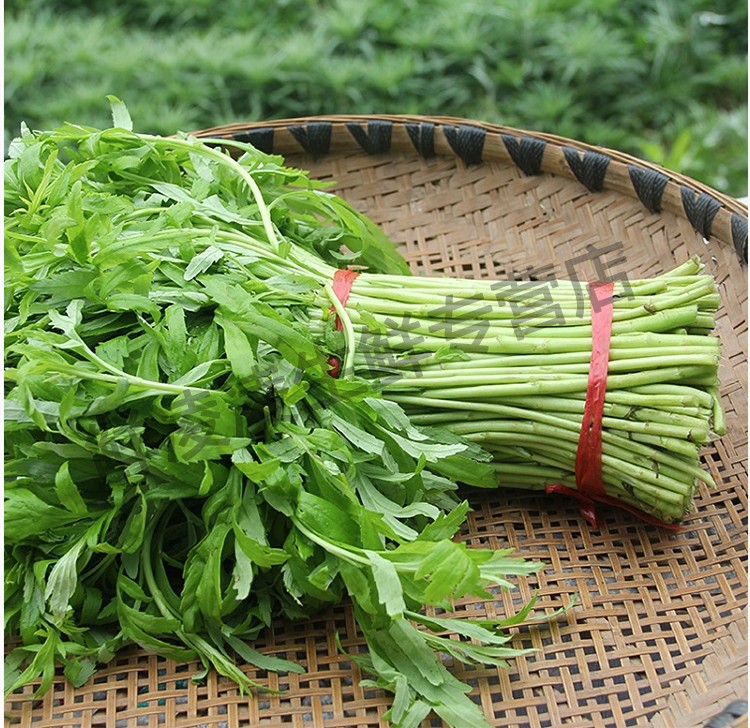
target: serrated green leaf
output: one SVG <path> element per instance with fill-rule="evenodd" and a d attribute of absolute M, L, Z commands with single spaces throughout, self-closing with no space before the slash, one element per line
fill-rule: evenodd
<path fill-rule="evenodd" d="M 184 279 L 187 281 L 191 280 L 202 273 L 206 271 L 215 263 L 224 257 L 224 251 L 214 246 L 210 246 L 191 259 L 185 270 Z"/>
<path fill-rule="evenodd" d="M 20 487 L 6 491 L 6 502 L 4 507 L 6 543 L 17 543 L 46 531 L 53 531 L 80 519 L 80 516 L 49 504 L 27 489 Z"/>
<path fill-rule="evenodd" d="M 295 515 L 302 523 L 315 532 L 336 543 L 356 545 L 361 544 L 361 539 L 358 526 L 349 515 L 336 506 L 308 492 L 302 491 L 299 495 Z"/>
<path fill-rule="evenodd" d="M 81 516 L 88 514 L 88 509 L 77 487 L 70 474 L 69 466 L 69 462 L 63 462 L 55 476 L 55 490 L 62 505 L 72 513 Z"/>
<path fill-rule="evenodd" d="M 229 635 L 225 634 L 224 637 L 229 645 L 245 660 L 250 664 L 255 666 L 263 670 L 301 674 L 306 672 L 305 668 L 298 664 L 287 660 L 268 655 L 263 654 L 259 652 L 240 640 Z"/>
<path fill-rule="evenodd" d="M 233 372 L 244 386 L 250 389 L 258 387 L 258 376 L 259 372 L 254 351 L 245 333 L 230 319 L 217 315 L 216 320 L 223 331 L 225 350 Z"/>
<path fill-rule="evenodd" d="M 346 420 L 334 413 L 331 413 L 330 418 L 331 425 L 352 444 L 358 448 L 368 453 L 375 454 L 382 454 L 385 448 L 384 442 L 355 424 Z"/>
<path fill-rule="evenodd" d="M 462 452 L 466 449 L 465 445 L 460 443 L 454 444 L 442 444 L 428 441 L 418 442 L 406 438 L 394 432 L 391 432 L 387 435 L 400 447 L 402 451 L 416 458 L 424 457 L 427 462 L 434 463 L 442 459 Z"/>
<path fill-rule="evenodd" d="M 123 129 L 131 132 L 133 128 L 132 120 L 125 104 L 118 98 L 112 95 L 107 95 L 106 98 L 110 102 L 111 108 L 113 127 Z"/>
<path fill-rule="evenodd" d="M 282 549 L 273 548 L 260 543 L 248 535 L 235 523 L 233 526 L 233 533 L 239 546 L 252 563 L 262 568 L 266 568 L 285 563 L 289 559 L 289 554 Z"/>
<path fill-rule="evenodd" d="M 424 541 L 440 541 L 454 536 L 458 530 L 465 521 L 469 509 L 469 505 L 467 501 L 463 501 L 447 514 L 440 513 L 432 523 L 428 524 L 421 532 L 419 536 L 419 540 Z"/>
<path fill-rule="evenodd" d="M 119 546 L 123 553 L 135 553 L 142 546 L 146 533 L 146 527 L 148 516 L 148 509 L 146 500 L 140 489 L 136 489 L 137 496 L 134 501 L 121 532 L 121 537 Z"/>
<path fill-rule="evenodd" d="M 53 566 L 48 577 L 43 599 L 47 601 L 51 613 L 56 623 L 60 624 L 64 618 L 70 606 L 70 600 L 75 591 L 78 579 L 77 562 L 83 551 L 85 544 L 85 540 L 80 540 L 63 555 Z"/>
<path fill-rule="evenodd" d="M 377 590 L 380 603 L 384 606 L 389 617 L 397 617 L 402 615 L 405 609 L 403 590 L 397 571 L 393 564 L 385 559 L 375 552 L 366 550 L 365 553 L 370 561 L 373 575 Z"/>
<path fill-rule="evenodd" d="M 232 463 L 247 477 L 254 483 L 261 484 L 280 467 L 280 462 L 277 458 L 272 458 L 263 462 L 259 462 L 255 460 L 246 448 L 239 448 L 232 453 Z"/>

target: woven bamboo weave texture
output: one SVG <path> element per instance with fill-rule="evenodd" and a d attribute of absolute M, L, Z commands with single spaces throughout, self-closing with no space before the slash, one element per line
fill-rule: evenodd
<path fill-rule="evenodd" d="M 495 726 L 526 728 L 653 726 L 657 728 L 699 728 L 736 700 L 747 700 L 747 276 L 747 209 L 735 201 L 689 179 L 620 154 L 556 137 L 455 119 L 412 117 L 325 117 L 239 125 L 203 131 L 200 135 L 246 139 L 323 179 L 336 180 L 335 190 L 376 222 L 398 243 L 415 274 L 495 278 L 545 276 L 592 278 L 598 273 L 591 250 L 610 248 L 619 256 L 616 270 L 632 278 L 654 276 L 698 253 L 718 281 L 723 303 L 716 326 L 724 351 L 719 377 L 729 432 L 705 451 L 704 462 L 719 485 L 713 492 L 701 487 L 694 510 L 677 533 L 660 530 L 616 509 L 601 512 L 599 531 L 589 527 L 568 498 L 507 491 L 466 493 L 474 509 L 461 536 L 467 543 L 516 548 L 521 555 L 545 562 L 545 570 L 494 601 L 463 600 L 457 612 L 490 617 L 509 613 L 538 591 L 540 610 L 553 611 L 578 594 L 578 605 L 549 625 L 532 625 L 518 630 L 514 645 L 538 648 L 538 653 L 513 661 L 508 671 L 452 665 L 459 678 L 470 681 L 486 715 Z M 304 623 L 278 625 L 262 637 L 261 651 L 302 662 L 308 673 L 281 677 L 247 670 L 252 678 L 284 694 L 240 697 L 237 687 L 211 673 L 202 685 L 190 682 L 197 665 L 181 665 L 130 648 L 78 690 L 57 678 L 53 690 L 37 702 L 15 694 L 6 702 L 6 724 L 52 728 L 140 726 L 235 728 L 241 726 L 347 728 L 378 728 L 390 701 L 382 691 L 359 686 L 360 670 L 336 649 L 336 633 L 349 653 L 365 649 L 347 603 Z"/>

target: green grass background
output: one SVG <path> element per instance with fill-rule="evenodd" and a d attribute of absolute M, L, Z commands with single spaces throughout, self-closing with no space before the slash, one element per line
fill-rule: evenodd
<path fill-rule="evenodd" d="M 7 0 L 5 7 L 5 142 L 18 132 L 22 119 L 32 128 L 50 128 L 65 121 L 102 126 L 109 125 L 108 93 L 124 99 L 139 131 L 168 134 L 227 122 L 330 113 L 398 113 L 447 114 L 551 132 L 624 151 L 684 173 L 735 196 L 747 194 L 747 4 L 741 0 L 261 0 L 122 0 L 118 4 L 99 0 Z"/>

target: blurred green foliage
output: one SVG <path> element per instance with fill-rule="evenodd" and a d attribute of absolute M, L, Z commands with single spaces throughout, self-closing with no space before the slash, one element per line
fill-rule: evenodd
<path fill-rule="evenodd" d="M 454 115 L 549 132 L 635 154 L 691 176 L 733 195 L 747 194 L 747 3 L 730 0 L 463 0 L 224 0 L 124 0 L 116 4 L 99 0 L 7 0 L 5 7 L 5 136 L 17 134 L 22 119 L 33 128 L 50 128 L 64 121 L 108 126 L 110 109 L 104 97 L 112 93 L 125 100 L 139 130 L 166 134 L 229 122 L 330 113 L 409 113 Z"/>

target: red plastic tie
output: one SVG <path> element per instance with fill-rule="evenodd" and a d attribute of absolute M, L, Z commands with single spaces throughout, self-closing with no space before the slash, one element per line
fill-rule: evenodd
<path fill-rule="evenodd" d="M 343 307 L 347 305 L 352 286 L 359 273 L 351 270 L 339 269 L 334 274 L 332 284 L 333 291 Z M 331 367 L 329 375 L 335 378 L 339 378 L 341 371 L 341 361 L 339 357 L 332 355 L 328 357 L 328 362 Z M 337 314 L 335 317 L 335 326 L 337 331 L 343 331 L 343 326 L 340 318 Z M 331 306 L 331 312 L 335 314 L 335 307 Z"/>
<path fill-rule="evenodd" d="M 613 298 L 614 282 L 607 283 L 593 283 L 589 285 L 589 295 L 591 302 L 592 350 L 586 398 L 575 464 L 576 480 L 579 492 L 592 501 L 605 495 L 602 476 L 602 422 L 608 372 L 609 356 L 613 315 Z M 594 512 L 592 525 L 596 524 L 596 517 Z"/>
<path fill-rule="evenodd" d="M 613 316 L 613 300 L 614 282 L 594 282 L 589 284 L 589 295 L 591 303 L 592 351 L 586 397 L 576 456 L 575 470 L 577 489 L 573 489 L 560 484 L 547 485 L 546 493 L 561 493 L 576 498 L 580 504 L 580 513 L 593 528 L 598 528 L 596 509 L 596 503 L 618 506 L 636 515 L 646 522 L 673 530 L 680 530 L 680 526 L 666 523 L 638 509 L 606 495 L 602 475 L 602 422 L 607 380 Z"/>

